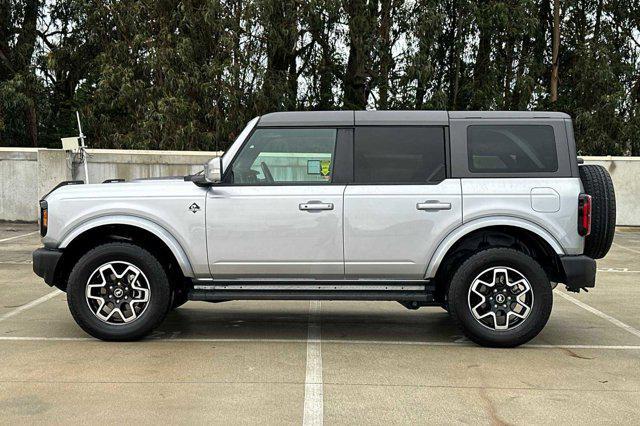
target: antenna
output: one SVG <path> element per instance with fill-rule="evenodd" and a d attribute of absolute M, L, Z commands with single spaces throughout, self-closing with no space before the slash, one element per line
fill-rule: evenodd
<path fill-rule="evenodd" d="M 84 164 L 85 179 L 85 183 L 89 185 L 89 180 L 86 149 L 85 141 L 85 137 L 82 131 L 81 121 L 80 118 L 79 111 L 76 111 L 77 121 L 79 133 L 80 146 L 79 149 L 81 153 L 81 157 Z"/>

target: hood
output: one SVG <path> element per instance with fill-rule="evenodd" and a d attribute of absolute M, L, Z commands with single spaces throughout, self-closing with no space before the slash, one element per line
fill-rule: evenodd
<path fill-rule="evenodd" d="M 119 181 L 113 180 L 98 184 L 83 184 L 80 182 L 63 182 L 56 187 L 42 199 L 49 202 L 56 200 L 93 199 L 97 201 L 118 198 L 160 197 L 175 196 L 181 194 L 190 193 L 197 187 L 192 181 L 185 181 L 184 176 L 178 177 L 167 177 L 138 179 L 130 181 Z"/>

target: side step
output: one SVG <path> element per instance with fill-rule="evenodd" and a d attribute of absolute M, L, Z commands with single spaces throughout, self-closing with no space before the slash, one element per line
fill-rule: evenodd
<path fill-rule="evenodd" d="M 313 280 L 283 281 L 264 280 L 230 281 L 194 281 L 193 286 L 188 295 L 189 300 L 206 301 L 239 300 L 336 300 L 389 301 L 413 301 L 425 303 L 435 302 L 435 288 L 427 281 L 384 281 L 380 280 L 372 281 L 357 280 L 351 281 L 323 281 Z"/>

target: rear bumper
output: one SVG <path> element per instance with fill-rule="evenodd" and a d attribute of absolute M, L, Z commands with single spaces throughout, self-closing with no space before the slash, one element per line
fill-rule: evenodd
<path fill-rule="evenodd" d="M 560 258 L 565 274 L 565 284 L 568 290 L 577 292 L 581 289 L 595 287 L 596 267 L 596 261 L 588 256 L 582 255 L 578 255 L 576 256 L 561 256 Z"/>
<path fill-rule="evenodd" d="M 43 248 L 39 248 L 33 252 L 32 256 L 33 260 L 33 271 L 39 276 L 43 278 L 48 285 L 53 286 L 56 268 L 63 253 L 62 251 Z"/>

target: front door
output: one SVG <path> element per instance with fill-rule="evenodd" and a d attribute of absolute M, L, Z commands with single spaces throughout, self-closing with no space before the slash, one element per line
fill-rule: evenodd
<path fill-rule="evenodd" d="M 385 126 L 356 127 L 354 157 L 354 183 L 345 190 L 345 273 L 347 279 L 423 279 L 427 264 L 441 240 L 462 222 L 461 184 L 459 179 L 447 179 L 445 138 L 444 127 L 416 126 L 391 127 Z"/>
<path fill-rule="evenodd" d="M 253 278 L 290 279 L 297 278 L 324 279 L 340 279 L 344 277 L 343 234 L 343 197 L 345 186 L 333 182 L 335 152 L 338 130 L 327 128 L 258 128 L 244 145 L 225 173 L 223 184 L 213 186 L 208 192 L 206 206 L 208 254 L 211 273 L 214 279 Z"/>

